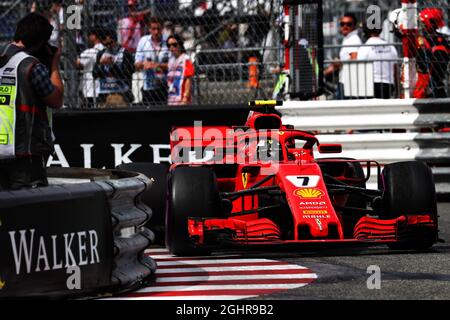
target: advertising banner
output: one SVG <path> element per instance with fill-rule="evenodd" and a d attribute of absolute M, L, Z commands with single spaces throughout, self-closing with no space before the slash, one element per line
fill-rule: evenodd
<path fill-rule="evenodd" d="M 61 294 L 79 294 L 110 285 L 113 254 L 113 238 L 110 213 L 104 190 L 98 185 L 85 183 L 69 187 L 60 186 L 0 193 L 0 297 L 51 296 Z"/>
<path fill-rule="evenodd" d="M 194 126 L 194 122 L 201 123 L 202 126 L 213 125 L 242 126 L 245 122 L 249 112 L 248 106 L 243 105 L 220 107 L 170 107 L 146 109 L 142 108 L 83 110 L 64 110 L 54 114 L 54 131 L 56 138 L 55 155 L 50 158 L 47 165 L 51 166 L 97 168 L 111 169 L 123 163 L 136 162 L 170 163 L 170 153 L 169 140 L 172 127 L 181 126 Z"/>

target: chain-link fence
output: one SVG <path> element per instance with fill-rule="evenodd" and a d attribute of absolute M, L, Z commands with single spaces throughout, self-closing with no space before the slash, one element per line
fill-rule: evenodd
<path fill-rule="evenodd" d="M 286 58 L 283 22 L 283 0 L 137 0 L 0 1 L 0 41 L 5 42 L 12 38 L 16 21 L 32 9 L 46 13 L 56 30 L 52 42 L 63 47 L 62 66 L 65 84 L 65 105 L 76 108 L 99 107 L 107 105 L 154 104 L 218 104 L 246 102 L 250 100 L 271 98 L 278 85 Z M 449 10 L 448 0 L 418 0 L 419 11 L 431 7 L 441 8 L 443 25 L 439 27 L 444 36 L 429 35 L 424 22 L 419 22 L 417 34 L 395 34 L 387 18 L 394 9 L 402 7 L 400 1 L 383 0 L 367 1 L 323 0 L 323 29 L 325 68 L 324 99 L 339 99 L 345 97 L 371 97 L 375 96 L 377 80 L 391 85 L 387 88 L 389 97 L 404 97 L 417 94 L 433 97 L 433 92 L 448 93 L 447 50 L 443 50 L 447 43 Z M 343 45 L 343 36 L 340 23 L 345 11 L 354 13 L 359 23 L 368 17 L 368 6 L 376 6 L 381 19 L 381 36 L 386 42 L 370 42 L 365 45 Z M 364 51 L 364 61 L 342 60 L 340 55 L 346 47 Z M 150 34 L 155 40 L 160 34 L 163 43 L 141 40 Z M 366 47 L 377 53 L 389 47 L 390 55 L 373 55 Z M 105 44 L 111 45 L 106 55 L 99 54 Z M 357 31 L 362 44 L 366 41 L 361 28 Z M 75 19 L 75 27 L 68 25 L 79 12 L 79 21 Z M 406 36 L 413 42 L 408 46 L 403 42 Z M 309 71 L 296 69 L 300 77 Z M 101 39 L 95 47 L 93 34 Z M 118 47 L 114 48 L 110 40 L 117 40 Z M 181 41 L 187 53 L 182 55 Z M 416 86 L 426 87 L 420 93 Z M 180 37 L 167 39 L 174 34 Z M 413 52 L 405 56 L 407 49 Z M 168 43 L 178 45 L 168 47 Z"/>
<path fill-rule="evenodd" d="M 118 43 L 134 56 L 134 65 L 129 68 L 135 71 L 128 74 L 131 78 L 130 89 L 134 103 L 155 104 L 165 105 L 166 100 L 170 103 L 214 104 L 246 102 L 251 99 L 263 99 L 271 97 L 277 77 L 276 71 L 281 61 L 281 45 L 278 28 L 281 9 L 281 0 L 262 1 L 264 0 L 207 1 L 185 0 L 144 1 L 97 0 L 84 3 L 82 14 L 82 31 L 72 38 L 88 39 L 88 30 L 97 29 L 101 33 L 108 29 L 117 31 Z M 165 47 L 167 43 L 178 42 L 167 38 L 174 34 L 179 36 L 186 51 L 186 57 L 192 64 L 193 70 L 189 67 L 190 63 L 178 64 L 175 69 L 169 60 L 168 69 L 164 69 L 168 61 L 180 48 Z M 76 83 L 78 78 L 90 79 L 89 68 L 77 72 L 72 68 L 68 68 L 66 77 Z M 179 73 L 192 76 L 189 82 L 176 80 Z M 105 102 L 99 94 L 96 100 L 100 106 Z M 151 41 L 160 36 L 166 44 Z M 152 28 L 162 27 L 158 32 L 152 33 Z M 139 43 L 147 35 L 151 35 L 152 39 L 143 40 Z M 148 62 L 154 62 L 158 64 L 155 68 Z M 183 96 L 189 90 L 186 102 Z M 156 16 L 159 20 L 159 25 L 154 21 Z M 102 84 L 96 88 L 102 91 Z M 80 105 L 81 101 L 70 105 Z M 78 48 L 86 44 L 77 44 Z M 75 96 L 71 93 L 71 101 Z M 69 38 L 68 30 L 65 36 Z M 165 95 L 168 90 L 169 98 Z"/>

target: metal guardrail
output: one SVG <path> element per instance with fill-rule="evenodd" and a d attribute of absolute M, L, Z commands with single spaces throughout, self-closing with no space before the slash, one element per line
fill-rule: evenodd
<path fill-rule="evenodd" d="M 398 128 L 407 129 L 415 129 L 435 127 L 445 125 L 450 125 L 450 99 L 417 100 L 415 99 L 370 99 L 366 100 L 315 101 L 297 102 L 299 101 L 289 101 L 284 103 L 284 106 L 277 108 L 282 113 L 284 121 L 304 130 L 332 131 L 334 130 L 359 129 L 363 130 L 374 129 L 394 129 Z M 432 110 L 426 106 L 433 106 Z"/>
<path fill-rule="evenodd" d="M 320 142 L 325 143 L 339 143 L 343 144 L 344 148 L 342 156 L 347 157 L 368 159 L 374 158 L 384 163 L 407 160 L 411 159 L 422 160 L 433 163 L 450 163 L 450 132 L 422 133 L 415 133 L 407 132 L 405 133 L 378 133 L 356 134 L 321 134 L 317 136 Z"/>
<path fill-rule="evenodd" d="M 340 154 L 327 155 L 327 157 L 349 157 L 359 159 L 373 159 L 384 165 L 389 163 L 401 161 L 416 160 L 427 162 L 432 168 L 435 179 L 437 192 L 442 195 L 450 195 L 450 132 L 438 130 L 444 127 L 450 127 L 450 99 L 417 100 L 413 99 L 400 99 L 384 100 L 371 99 L 367 100 L 317 101 L 300 102 L 296 101 L 285 102 L 283 106 L 276 108 L 281 112 L 284 123 L 292 124 L 297 129 L 308 130 L 317 132 L 319 141 L 323 143 L 341 143 L 344 151 Z"/>

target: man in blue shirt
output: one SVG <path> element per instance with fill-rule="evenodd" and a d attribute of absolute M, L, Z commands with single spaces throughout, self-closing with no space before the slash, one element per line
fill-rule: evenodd
<path fill-rule="evenodd" d="M 150 35 L 145 36 L 140 39 L 137 49 L 135 59 L 135 66 L 137 71 L 144 71 L 144 84 L 142 89 L 143 101 L 144 104 L 159 105 L 166 105 L 168 92 L 167 89 L 167 68 L 169 57 L 169 51 L 167 45 L 167 39 L 162 34 L 163 25 L 160 19 L 156 17 L 152 17 L 149 22 Z"/>

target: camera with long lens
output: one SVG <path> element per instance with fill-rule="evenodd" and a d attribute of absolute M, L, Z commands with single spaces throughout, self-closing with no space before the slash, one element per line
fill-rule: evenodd
<path fill-rule="evenodd" d="M 58 49 L 58 48 L 48 43 L 44 44 L 39 50 L 33 53 L 34 56 L 43 64 L 49 69 L 47 70 L 51 70 L 51 67 L 53 59 Z"/>

